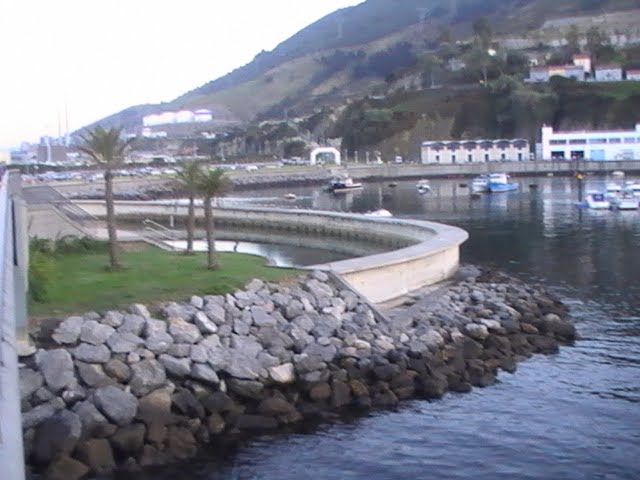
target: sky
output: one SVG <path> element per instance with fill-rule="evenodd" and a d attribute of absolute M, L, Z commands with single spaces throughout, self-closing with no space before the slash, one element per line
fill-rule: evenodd
<path fill-rule="evenodd" d="M 364 0 L 21 0 L 0 0 L 0 148 L 15 147 L 23 141 L 37 141 L 41 135 L 57 135 L 60 127 L 64 134 L 67 114 L 69 130 L 74 130 L 132 105 L 168 101 L 249 62 L 262 50 L 269 50 L 309 24 L 338 9 L 358 4 Z"/>

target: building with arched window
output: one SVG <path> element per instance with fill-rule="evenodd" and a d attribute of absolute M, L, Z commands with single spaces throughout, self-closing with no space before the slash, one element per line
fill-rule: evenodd
<path fill-rule="evenodd" d="M 426 141 L 422 143 L 421 160 L 423 164 L 441 164 L 474 163 L 509 161 L 522 161 L 529 160 L 530 156 L 529 142 L 524 139 L 500 139 L 496 140 L 434 141 Z"/>

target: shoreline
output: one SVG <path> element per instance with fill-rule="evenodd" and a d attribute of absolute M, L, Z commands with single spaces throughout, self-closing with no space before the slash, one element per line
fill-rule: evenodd
<path fill-rule="evenodd" d="M 192 297 L 189 302 L 167 304 L 154 316 L 142 305 L 134 305 L 126 312 L 91 313 L 66 319 L 54 331 L 49 350 L 39 350 L 20 370 L 26 457 L 34 472 L 48 472 L 47 478 L 73 480 L 90 475 L 103 475 L 183 462 L 205 451 L 208 444 L 233 446 L 254 435 L 307 427 L 339 415 L 365 413 L 373 409 L 392 409 L 404 400 L 441 398 L 447 391 L 462 392 L 494 384 L 499 370 L 515 371 L 517 363 L 536 353 L 551 354 L 577 338 L 567 307 L 541 287 L 527 284 L 498 272 L 466 266 L 456 279 L 428 292 L 415 292 L 400 305 L 381 312 L 372 310 L 364 300 L 318 271 L 286 284 L 267 284 L 255 279 L 245 289 L 226 296 Z"/>

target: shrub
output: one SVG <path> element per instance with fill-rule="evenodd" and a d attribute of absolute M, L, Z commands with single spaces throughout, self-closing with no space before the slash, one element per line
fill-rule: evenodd
<path fill-rule="evenodd" d="M 45 302 L 48 298 L 48 289 L 55 271 L 55 267 L 53 259 L 51 255 L 39 250 L 32 250 L 30 254 L 28 277 L 29 283 L 29 297 L 35 302 Z"/>
<path fill-rule="evenodd" d="M 107 251 L 107 243 L 103 241 L 93 239 L 87 236 L 81 237 L 66 236 L 56 240 L 53 253 L 59 255 L 81 253 L 102 253 Z"/>

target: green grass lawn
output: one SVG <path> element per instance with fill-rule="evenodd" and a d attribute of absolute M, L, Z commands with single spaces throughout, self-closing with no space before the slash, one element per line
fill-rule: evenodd
<path fill-rule="evenodd" d="M 55 273 L 49 285 L 46 303 L 29 303 L 29 315 L 33 318 L 51 317 L 69 314 L 124 308 L 133 303 L 144 303 L 152 306 L 165 301 L 183 301 L 192 295 L 223 294 L 242 287 L 253 278 L 274 281 L 297 275 L 298 270 L 277 268 L 266 266 L 264 258 L 250 255 L 231 253 L 219 253 L 221 268 L 211 271 L 206 269 L 206 253 L 201 253 L 191 256 L 165 251 L 153 247 L 145 246 L 123 253 L 123 262 L 126 268 L 122 271 L 114 272 L 107 271 L 108 258 L 106 254 L 97 253 L 60 255 L 55 257 Z"/>

